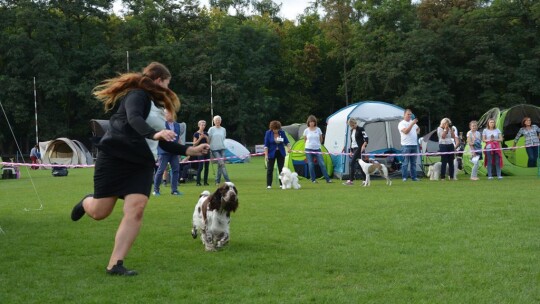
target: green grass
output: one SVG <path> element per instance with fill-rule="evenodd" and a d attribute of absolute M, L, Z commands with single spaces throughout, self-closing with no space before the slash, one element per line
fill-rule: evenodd
<path fill-rule="evenodd" d="M 202 189 L 191 183 L 180 186 L 184 196 L 173 197 L 166 194 L 168 189 L 162 189 L 163 196 L 151 198 L 146 210 L 143 228 L 125 263 L 139 272 L 139 276 L 128 278 L 106 276 L 105 269 L 113 244 L 115 232 L 121 216 L 121 200 L 110 218 L 97 222 L 85 216 L 77 223 L 68 219 L 72 206 L 85 194 L 92 191 L 92 169 L 70 169 L 68 177 L 53 178 L 47 170 L 32 171 L 32 182 L 25 170 L 21 180 L 0 180 L 0 226 L 5 233 L 0 233 L 0 303 L 540 303 L 540 226 L 539 179 L 535 177 L 506 177 L 501 181 L 470 181 L 463 175 L 458 182 L 439 182 L 424 180 L 418 183 L 395 181 L 389 188 L 379 179 L 373 180 L 370 188 L 342 186 L 341 182 L 313 184 L 303 179 L 301 190 L 265 189 L 265 171 L 260 157 L 248 164 L 228 165 L 229 174 L 238 187 L 240 207 L 232 217 L 230 244 L 223 251 L 206 253 L 199 239 L 193 240 L 190 234 L 192 210 Z"/>

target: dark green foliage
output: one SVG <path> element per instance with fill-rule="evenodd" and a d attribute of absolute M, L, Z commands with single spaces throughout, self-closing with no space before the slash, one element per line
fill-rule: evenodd
<path fill-rule="evenodd" d="M 536 1 L 439 1 L 427 0 L 413 3 L 409 0 L 389 1 L 314 1 L 296 23 L 278 18 L 281 7 L 276 0 L 250 1 L 242 0 L 210 1 L 210 8 L 202 9 L 198 0 L 160 1 L 134 0 L 124 2 L 123 16 L 116 16 L 112 11 L 113 0 L 56 1 L 0 1 L 0 100 L 8 115 L 0 120 L 0 155 L 13 155 L 16 151 L 15 141 L 8 127 L 9 121 L 24 154 L 29 152 L 35 138 L 33 78 L 36 77 L 40 140 L 49 140 L 60 136 L 78 139 L 89 145 L 89 119 L 107 117 L 91 95 L 92 88 L 105 79 L 127 71 L 138 71 L 150 61 L 161 61 L 171 69 L 173 76 L 171 87 L 180 97 L 183 105 L 178 119 L 187 123 L 189 141 L 199 119 L 210 121 L 210 74 L 213 78 L 214 113 L 222 116 L 230 137 L 250 145 L 260 143 L 270 120 L 279 119 L 284 124 L 303 122 L 310 113 L 316 115 L 323 122 L 330 115 L 347 104 L 363 100 L 381 100 L 412 108 L 425 129 L 436 127 L 440 118 L 449 117 L 461 129 L 493 106 L 507 107 L 521 103 L 540 105 L 540 3 Z M 317 7 L 327 8 L 325 12 L 318 12 Z M 229 15 L 229 7 L 236 15 Z"/>

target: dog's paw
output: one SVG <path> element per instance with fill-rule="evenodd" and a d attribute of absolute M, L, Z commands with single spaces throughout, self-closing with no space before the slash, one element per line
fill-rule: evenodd
<path fill-rule="evenodd" d="M 197 238 L 197 230 L 196 228 L 192 228 L 191 234 L 194 240 L 195 239 Z"/>

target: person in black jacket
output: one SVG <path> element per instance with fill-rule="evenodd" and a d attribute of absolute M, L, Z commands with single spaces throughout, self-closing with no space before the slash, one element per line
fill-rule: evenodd
<path fill-rule="evenodd" d="M 94 193 L 87 195 L 73 208 L 71 216 L 73 221 L 77 221 L 85 214 L 96 220 L 104 219 L 111 214 L 119 197 L 124 200 L 123 217 L 116 234 L 114 247 L 106 270 L 107 274 L 131 276 L 138 273 L 124 267 L 123 262 L 139 232 L 142 223 L 143 213 L 150 195 L 155 162 L 157 158 L 157 146 L 170 153 L 196 156 L 208 153 L 209 148 L 207 144 L 189 148 L 174 141 L 176 132 L 164 128 L 165 124 L 164 109 L 174 114 L 179 110 L 180 102 L 176 94 L 167 87 L 172 77 L 169 71 L 163 64 L 152 62 L 140 73 L 126 73 L 115 78 L 106 80 L 95 88 L 93 93 L 97 99 L 104 103 L 106 111 L 116 110 L 110 119 L 110 128 L 98 143 L 99 153 L 95 166 L 94 179 Z"/>
<path fill-rule="evenodd" d="M 365 177 L 364 173 L 358 163 L 358 159 L 361 159 L 362 155 L 365 151 L 366 147 L 368 143 L 368 137 L 363 127 L 358 126 L 357 121 L 353 118 L 348 119 L 348 124 L 351 129 L 351 139 L 350 152 L 352 155 L 350 162 L 349 171 L 349 180 L 342 184 L 347 185 L 353 185 L 355 178 L 356 167 L 360 168 L 361 178 L 364 179 Z"/>

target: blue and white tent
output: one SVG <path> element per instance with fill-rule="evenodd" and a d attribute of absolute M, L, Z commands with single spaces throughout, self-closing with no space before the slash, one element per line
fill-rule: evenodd
<path fill-rule="evenodd" d="M 328 149 L 329 153 L 337 153 L 331 156 L 334 168 L 334 175 L 339 178 L 345 178 L 349 176 L 349 155 L 343 155 L 343 151 L 348 152 L 351 144 L 350 131 L 347 122 L 350 118 L 355 118 L 360 126 L 364 127 L 369 138 L 369 143 L 366 150 L 367 153 L 388 154 L 399 153 L 401 149 L 400 138 L 398 127 L 399 122 L 403 119 L 404 109 L 398 106 L 384 102 L 378 101 L 363 101 L 352 104 L 347 107 L 341 109 L 328 117 L 324 145 Z M 421 169 L 421 165 L 419 161 L 417 170 Z"/>
<path fill-rule="evenodd" d="M 232 163 L 242 163 L 250 161 L 250 153 L 248 149 L 237 141 L 230 139 L 225 139 L 224 143 L 226 148 L 225 157 L 227 157 L 227 162 Z"/>

